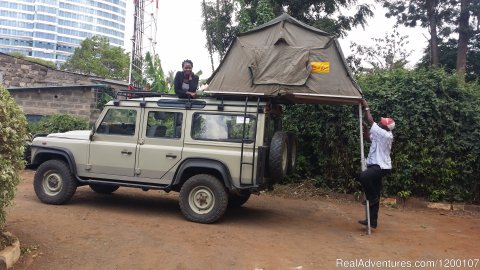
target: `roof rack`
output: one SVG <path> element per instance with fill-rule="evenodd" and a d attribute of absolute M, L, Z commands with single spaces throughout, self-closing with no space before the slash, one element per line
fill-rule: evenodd
<path fill-rule="evenodd" d="M 148 91 L 144 91 L 126 90 L 122 90 L 116 93 L 115 99 L 118 99 L 118 97 L 125 97 L 126 99 L 135 98 L 157 97 L 168 96 L 177 96 L 174 94 L 163 93 Z"/>

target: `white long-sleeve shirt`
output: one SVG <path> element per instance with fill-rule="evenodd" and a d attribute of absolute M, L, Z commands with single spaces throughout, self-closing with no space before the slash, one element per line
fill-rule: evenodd
<path fill-rule="evenodd" d="M 376 124 L 378 123 L 374 123 L 370 129 L 370 136 L 371 144 L 369 152 L 367 159 L 367 165 L 379 165 L 381 169 L 392 169 L 390 153 L 393 140 L 393 132 L 382 129 Z"/>

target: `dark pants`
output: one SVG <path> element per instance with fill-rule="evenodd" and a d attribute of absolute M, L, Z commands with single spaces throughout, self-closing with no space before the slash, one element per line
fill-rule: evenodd
<path fill-rule="evenodd" d="M 380 195 L 382 187 L 382 177 L 390 172 L 390 170 L 385 170 L 381 169 L 379 165 L 368 165 L 366 170 L 361 173 L 358 179 L 362 186 L 364 190 L 366 197 L 369 202 L 370 206 L 370 219 L 372 225 L 376 225 L 378 217 L 379 205 Z"/>

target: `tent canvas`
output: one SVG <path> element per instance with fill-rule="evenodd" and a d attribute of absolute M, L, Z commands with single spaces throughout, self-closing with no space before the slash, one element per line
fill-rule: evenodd
<path fill-rule="evenodd" d="M 361 165 L 362 171 L 366 169 L 364 161 L 362 114 L 362 107 L 360 102 L 362 98 L 362 91 L 353 78 L 345 60 L 339 44 L 333 35 L 300 22 L 287 14 L 283 14 L 275 19 L 252 30 L 238 35 L 231 45 L 226 55 L 218 67 L 209 79 L 206 93 L 224 95 L 251 95 L 273 97 L 290 103 L 337 104 L 358 104 Z M 367 231 L 370 235 L 370 224 Z"/>
<path fill-rule="evenodd" d="M 351 73 L 345 62 L 340 46 L 333 35 L 300 22 L 287 14 L 283 14 L 275 19 L 252 30 L 238 35 L 231 45 L 226 55 L 219 66 L 208 80 L 209 85 L 205 92 L 213 94 L 228 94 L 257 95 L 279 97 L 293 103 L 323 103 L 346 104 L 358 104 L 362 96 L 361 90 L 352 77 Z"/>

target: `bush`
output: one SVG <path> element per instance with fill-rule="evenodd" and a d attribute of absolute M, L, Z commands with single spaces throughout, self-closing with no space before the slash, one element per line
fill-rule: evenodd
<path fill-rule="evenodd" d="M 463 201 L 480 201 L 480 193 L 478 181 L 480 177 L 480 87 L 476 84 L 465 84 L 458 81 L 456 76 L 448 74 L 441 70 L 418 70 L 410 71 L 401 69 L 364 75 L 358 79 L 376 121 L 381 116 L 389 116 L 395 119 L 397 124 L 394 134 L 395 137 L 392 152 L 393 169 L 391 174 L 384 179 L 384 191 L 386 195 L 410 194 L 416 196 L 425 196 L 432 200 Z M 351 182 L 359 172 L 358 107 L 354 106 L 302 106 L 286 107 L 285 126 L 299 134 L 301 160 L 300 177 L 315 177 L 318 182 L 335 190 L 351 192 L 356 186 Z M 366 154 L 369 145 L 365 145 Z"/>
<path fill-rule="evenodd" d="M 0 227 L 3 227 L 5 220 L 5 208 L 11 204 L 15 195 L 16 187 L 20 181 L 19 172 L 24 167 L 23 154 L 25 141 L 27 137 L 26 127 L 27 123 L 24 114 L 4 87 L 0 85 L 0 171 Z"/>
<path fill-rule="evenodd" d="M 31 134 L 50 133 L 64 132 L 72 130 L 83 130 L 88 129 L 88 120 L 81 117 L 63 114 L 56 114 L 42 118 L 39 122 L 29 123 L 28 129 Z"/>

